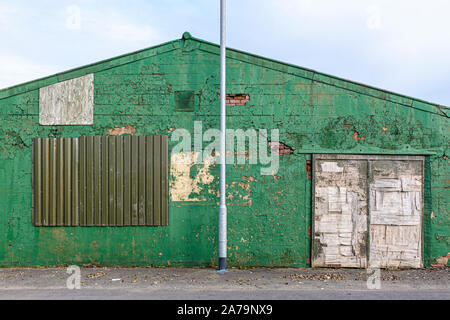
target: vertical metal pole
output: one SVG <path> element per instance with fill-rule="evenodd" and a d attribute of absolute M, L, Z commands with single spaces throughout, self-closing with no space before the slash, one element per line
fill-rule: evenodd
<path fill-rule="evenodd" d="M 227 241 L 227 218 L 226 195 L 225 193 L 226 189 L 226 37 L 226 0 L 221 0 L 220 9 L 220 13 L 221 17 L 220 20 L 221 37 L 220 42 L 220 131 L 220 197 L 219 220 L 219 230 L 218 234 L 219 238 L 219 271 L 226 271 Z"/>

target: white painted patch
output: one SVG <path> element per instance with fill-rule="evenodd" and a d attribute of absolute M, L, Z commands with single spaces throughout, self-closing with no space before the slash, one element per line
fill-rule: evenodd
<path fill-rule="evenodd" d="M 197 162 L 197 160 L 201 153 L 195 152 L 183 153 L 181 152 L 172 154 L 171 159 L 171 167 L 170 171 L 172 178 L 170 185 L 170 192 L 171 200 L 175 202 L 180 201 L 204 201 L 205 199 L 200 198 L 199 194 L 204 185 L 208 185 L 212 183 L 215 177 L 210 172 L 210 166 L 214 164 L 212 157 L 204 160 L 195 177 L 191 177 L 191 169 Z"/>
<path fill-rule="evenodd" d="M 40 89 L 39 92 L 39 125 L 93 125 L 94 83 L 94 74 L 89 74 L 84 76 L 77 78 L 57 83 Z"/>

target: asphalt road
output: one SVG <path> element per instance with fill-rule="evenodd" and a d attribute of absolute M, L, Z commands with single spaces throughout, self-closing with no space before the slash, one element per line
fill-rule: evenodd
<path fill-rule="evenodd" d="M 405 270 L 389 271 L 381 270 L 379 280 L 379 289 L 368 289 L 367 270 L 351 269 L 251 269 L 243 270 L 235 269 L 222 275 L 209 268 L 106 268 L 90 267 L 80 269 L 80 289 L 67 289 L 67 281 L 70 276 L 65 268 L 32 269 L 14 268 L 0 269 L 0 299 L 14 300 L 18 299 L 71 300 L 85 299 L 94 300 L 140 300 L 144 299 L 159 300 L 276 300 L 280 299 L 291 300 L 370 300 L 374 299 L 381 300 L 450 300 L 450 273 L 448 268 L 436 269 Z"/>
<path fill-rule="evenodd" d="M 226 290 L 150 290 L 122 289 L 88 289 L 71 291 L 64 289 L 52 289 L 41 290 L 37 289 L 17 290 L 0 290 L 0 299 L 5 300 L 123 300 L 230 300 L 340 300 L 450 300 L 450 290 L 439 289 L 417 290 L 412 291 L 408 290 L 378 290 L 374 291 L 340 290 L 312 290 L 308 289 L 288 290 L 250 290 L 246 291 Z"/>

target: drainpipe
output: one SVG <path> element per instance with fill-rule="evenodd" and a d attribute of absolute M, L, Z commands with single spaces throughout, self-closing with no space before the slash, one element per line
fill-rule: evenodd
<path fill-rule="evenodd" d="M 219 241 L 219 268 L 218 272 L 221 273 L 226 272 L 227 240 L 227 218 L 226 195 L 225 193 L 226 189 L 226 43 L 225 39 L 226 31 L 226 0 L 221 0 L 220 9 L 220 32 L 221 36 L 220 43 L 220 197 L 219 220 L 219 229 L 218 233 Z"/>

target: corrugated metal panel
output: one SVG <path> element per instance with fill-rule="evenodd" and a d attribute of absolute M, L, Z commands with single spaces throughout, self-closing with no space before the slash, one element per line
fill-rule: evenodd
<path fill-rule="evenodd" d="M 78 148 L 79 144 L 78 139 L 69 138 L 47 139 L 37 138 L 33 140 L 33 222 L 34 226 L 62 226 L 77 225 L 78 221 L 78 170 L 77 166 L 79 153 Z"/>
<path fill-rule="evenodd" d="M 168 136 L 89 136 L 91 137 L 47 139 L 37 138 L 33 140 L 33 225 L 38 226 L 151 226 L 168 225 Z"/>

